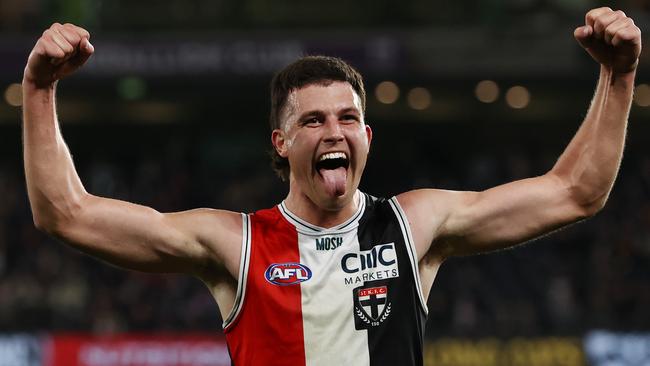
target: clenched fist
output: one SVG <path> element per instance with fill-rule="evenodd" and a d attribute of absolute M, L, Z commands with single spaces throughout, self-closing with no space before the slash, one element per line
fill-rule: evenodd
<path fill-rule="evenodd" d="M 576 39 L 580 44 L 596 61 L 618 73 L 627 73 L 636 69 L 641 50 L 641 31 L 623 11 L 615 11 L 608 7 L 604 7 L 590 10 L 585 16 L 585 25 L 577 28 L 573 33 Z"/>
<path fill-rule="evenodd" d="M 32 83 L 38 87 L 46 87 L 74 72 L 85 63 L 95 50 L 89 41 L 90 36 L 89 32 L 82 28 L 71 24 L 62 25 L 57 22 L 47 29 L 37 42 L 30 54 L 27 63 L 24 73 L 24 81 Z"/>

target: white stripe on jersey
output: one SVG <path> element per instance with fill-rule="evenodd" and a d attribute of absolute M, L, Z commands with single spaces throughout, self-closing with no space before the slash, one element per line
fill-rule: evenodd
<path fill-rule="evenodd" d="M 333 235 L 316 235 L 298 234 L 301 263 L 307 265 L 312 271 L 313 277 L 308 281 L 301 283 L 305 354 L 308 366 L 355 365 L 363 366 L 370 364 L 367 330 L 356 330 L 353 310 L 353 288 L 345 285 L 345 274 L 340 267 L 343 256 L 347 253 L 358 253 L 360 248 L 357 236 L 356 224 L 355 229 L 344 233 L 337 233 Z M 318 250 L 316 246 L 316 239 L 331 238 L 331 237 L 342 238 L 341 246 L 328 250 Z"/>
<path fill-rule="evenodd" d="M 301 283 L 301 292 L 305 354 L 308 366 L 352 365 L 367 366 L 370 361 L 367 330 L 355 330 L 353 286 L 345 285 L 345 274 L 341 268 L 342 257 L 347 253 L 360 253 L 360 247 L 357 236 L 358 222 L 365 209 L 365 196 L 357 190 L 357 213 L 343 223 L 331 228 L 323 228 L 304 221 L 287 209 L 283 202 L 278 206 L 284 217 L 297 228 L 300 257 L 300 263 L 307 266 L 312 272 L 312 278 L 308 281 Z M 317 247 L 317 240 L 334 239 L 335 243 L 321 248 Z"/>
<path fill-rule="evenodd" d="M 251 239 L 251 234 L 250 217 L 246 214 L 242 214 L 242 242 L 240 256 L 239 272 L 238 274 L 236 295 L 233 307 L 229 314 L 223 322 L 222 327 L 225 329 L 234 321 L 240 312 L 244 301 L 248 274 L 248 269 L 250 261 Z"/>

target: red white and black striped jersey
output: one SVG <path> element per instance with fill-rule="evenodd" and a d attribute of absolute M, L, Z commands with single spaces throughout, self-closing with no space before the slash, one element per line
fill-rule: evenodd
<path fill-rule="evenodd" d="M 305 222 L 288 210 L 283 203 L 273 208 L 243 216 L 244 235 L 237 293 L 234 309 L 223 323 L 233 365 L 356 365 L 422 365 L 423 337 L 427 311 L 420 284 L 417 259 L 408 223 L 396 199 L 378 199 L 360 192 L 358 210 L 348 221 L 332 228 L 321 228 Z"/>

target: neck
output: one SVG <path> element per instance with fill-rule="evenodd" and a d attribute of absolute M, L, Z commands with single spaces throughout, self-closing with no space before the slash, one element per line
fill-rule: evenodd
<path fill-rule="evenodd" d="M 334 205 L 334 208 L 326 207 L 322 207 L 305 194 L 292 189 L 290 189 L 288 196 L 284 201 L 286 208 L 294 214 L 311 224 L 321 227 L 330 228 L 345 222 L 354 215 L 358 208 L 359 192 L 355 190 L 348 199 Z"/>

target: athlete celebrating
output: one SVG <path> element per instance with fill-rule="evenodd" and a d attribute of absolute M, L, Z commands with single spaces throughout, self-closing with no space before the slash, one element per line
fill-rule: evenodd
<path fill-rule="evenodd" d="M 529 240 L 597 213 L 605 204 L 620 164 L 641 43 L 641 32 L 623 12 L 600 7 L 586 13 L 586 23 L 573 32 L 579 44 L 601 65 L 597 89 L 585 120 L 553 168 L 542 176 L 517 181 L 480 192 L 456 192 L 432 189 L 410 191 L 389 199 L 378 199 L 356 190 L 364 169 L 373 133 L 364 121 L 365 93 L 361 76 L 342 60 L 326 57 L 305 57 L 287 67 L 273 78 L 271 122 L 275 169 L 290 182 L 288 197 L 276 207 L 250 214 L 208 209 L 165 214 L 143 206 L 88 194 L 80 180 L 59 129 L 55 108 L 56 82 L 82 66 L 93 52 L 89 32 L 71 24 L 55 24 L 45 31 L 29 56 L 23 79 L 24 115 L 24 158 L 27 185 L 35 226 L 85 252 L 122 267 L 151 272 L 185 272 L 203 279 L 219 305 L 233 364 L 252 365 L 422 365 L 422 347 L 427 297 L 439 267 L 446 258 L 506 248 Z"/>

